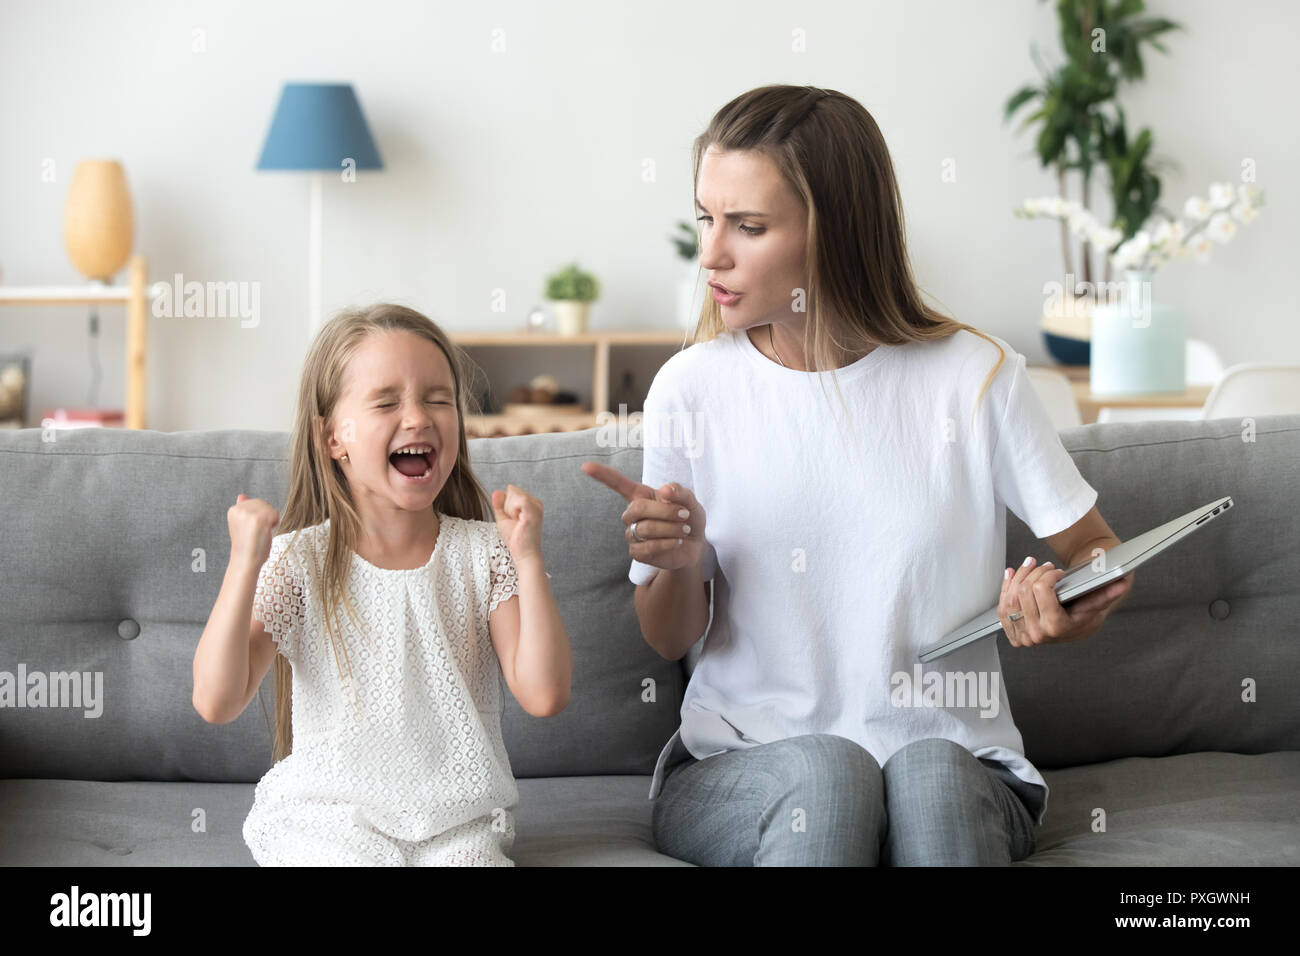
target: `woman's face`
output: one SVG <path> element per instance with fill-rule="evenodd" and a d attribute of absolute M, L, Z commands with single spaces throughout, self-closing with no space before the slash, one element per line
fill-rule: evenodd
<path fill-rule="evenodd" d="M 343 394 L 334 412 L 330 454 L 337 460 L 346 452 L 350 460 L 341 464 L 361 513 L 383 520 L 396 511 L 427 511 L 451 473 L 458 454 L 459 420 L 451 368 L 444 353 L 430 340 L 405 330 L 368 336 L 361 344 L 347 367 Z M 406 477 L 390 459 L 396 450 L 412 443 L 432 448 L 426 464 L 413 455 L 408 470 L 430 471 L 429 477 Z"/>
<path fill-rule="evenodd" d="M 756 151 L 722 151 L 710 146 L 703 156 L 696 191 L 696 211 L 700 227 L 701 264 L 708 273 L 708 279 L 739 295 L 732 304 L 719 303 L 723 322 L 729 329 L 740 330 L 776 322 L 785 323 L 792 331 L 802 328 L 806 305 L 806 207 L 783 180 L 771 159 Z"/>

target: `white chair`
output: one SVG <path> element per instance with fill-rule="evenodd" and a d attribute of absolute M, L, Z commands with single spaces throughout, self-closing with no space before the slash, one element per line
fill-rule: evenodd
<path fill-rule="evenodd" d="M 1209 394 L 1199 417 L 1206 418 L 1231 418 L 1300 413 L 1300 365 L 1284 365 L 1269 363 L 1243 363 L 1230 367 Z"/>
<path fill-rule="evenodd" d="M 1222 361 L 1212 346 L 1201 340 L 1188 338 L 1186 342 L 1186 370 L 1185 379 L 1188 386 L 1217 384 L 1225 374 Z M 1097 422 L 1136 421 L 1163 419 L 1185 420 L 1202 418 L 1202 409 L 1196 408 L 1141 407 L 1118 407 L 1104 406 L 1098 410 Z"/>
<path fill-rule="evenodd" d="M 1026 371 L 1054 426 L 1058 432 L 1066 428 L 1081 426 L 1082 422 L 1069 379 L 1063 374 L 1051 369 L 1036 367 L 1027 367 Z"/>

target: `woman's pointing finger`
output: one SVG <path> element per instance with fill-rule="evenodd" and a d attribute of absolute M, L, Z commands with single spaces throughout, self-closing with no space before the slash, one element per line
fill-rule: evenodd
<path fill-rule="evenodd" d="M 586 475 L 604 484 L 622 496 L 629 502 L 639 498 L 654 498 L 654 490 L 638 482 L 633 481 L 615 469 L 593 462 L 584 462 L 581 467 Z"/>

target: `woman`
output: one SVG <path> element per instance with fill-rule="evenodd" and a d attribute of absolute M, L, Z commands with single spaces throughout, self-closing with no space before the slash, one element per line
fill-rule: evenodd
<path fill-rule="evenodd" d="M 1119 543 L 1094 505 L 1097 496 L 1066 453 L 1027 377 L 1023 358 L 1005 343 L 924 306 L 908 266 L 899 194 L 886 145 L 870 113 L 847 95 L 811 88 L 772 85 L 745 93 L 723 107 L 694 145 L 694 175 L 702 254 L 714 296 L 703 310 L 691 346 L 665 362 L 648 391 L 643 420 L 643 485 L 593 462 L 583 469 L 628 498 L 624 521 L 638 616 L 646 640 L 665 658 L 677 660 L 709 630 L 684 698 L 681 727 L 661 752 L 651 790 L 655 838 L 662 852 L 700 865 L 1003 864 L 1029 856 L 1046 806 L 1047 784 L 1026 757 L 1003 690 L 995 640 L 981 640 L 927 666 L 916 663 L 919 649 L 997 601 L 1004 629 L 1014 647 L 1080 639 L 1095 631 L 1132 585 L 1130 576 L 1062 610 L 1052 588 L 1065 572 L 1049 564 L 1005 569 L 1005 507 L 1009 507 L 1070 566 Z M 927 674 L 959 677 L 923 693 Z M 954 694 L 962 688 L 982 688 L 979 701 Z M 838 399 L 823 386 L 828 370 Z"/>

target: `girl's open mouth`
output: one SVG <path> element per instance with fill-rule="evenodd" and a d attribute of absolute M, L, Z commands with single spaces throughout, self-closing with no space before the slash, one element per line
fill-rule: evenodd
<path fill-rule="evenodd" d="M 401 481 L 415 485 L 427 484 L 432 481 L 437 455 L 436 450 L 431 452 L 415 454 L 403 452 L 395 452 L 389 456 L 390 467 L 397 472 Z"/>

